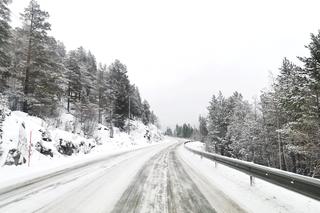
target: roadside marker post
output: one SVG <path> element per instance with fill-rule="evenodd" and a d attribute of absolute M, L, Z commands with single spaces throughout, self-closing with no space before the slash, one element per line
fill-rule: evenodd
<path fill-rule="evenodd" d="M 255 184 L 255 178 L 252 176 L 250 176 L 250 186 L 254 186 Z"/>

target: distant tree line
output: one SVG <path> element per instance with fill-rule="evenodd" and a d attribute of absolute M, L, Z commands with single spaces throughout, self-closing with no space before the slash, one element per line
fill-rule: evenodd
<path fill-rule="evenodd" d="M 274 79 L 270 89 L 261 93 L 260 100 L 254 100 L 253 105 L 243 99 L 242 95 L 236 91 L 231 97 L 225 97 L 220 91 L 217 95 L 213 95 L 208 108 L 208 117 L 199 117 L 199 131 L 202 141 L 206 142 L 206 149 L 211 152 L 215 152 L 227 156 L 254 162 L 260 164 L 278 168 L 296 173 L 316 177 L 320 177 L 320 31 L 317 35 L 311 34 L 311 42 L 307 45 L 310 55 L 307 57 L 298 57 L 304 66 L 298 66 L 284 57 L 281 67 L 279 75 Z"/>
<path fill-rule="evenodd" d="M 127 67 L 117 59 L 110 65 L 98 64 L 93 54 L 82 47 L 67 52 L 63 43 L 48 35 L 52 27 L 48 21 L 49 14 L 41 9 L 39 5 L 35 0 L 31 0 L 28 6 L 21 15 L 22 27 L 12 29 L 9 24 L 10 20 L 9 0 L 0 0 L 0 93 L 8 97 L 9 105 L 12 110 L 21 110 L 27 113 L 44 118 L 49 117 L 58 117 L 62 108 L 76 117 L 81 125 L 84 132 L 89 135 L 95 123 L 106 123 L 124 130 L 128 119 L 141 119 L 144 124 L 159 123 L 156 115 L 151 111 L 150 106 L 146 100 L 142 101 L 138 87 L 130 83 L 127 74 Z"/>
<path fill-rule="evenodd" d="M 175 127 L 175 129 L 173 130 L 169 127 L 168 126 L 165 132 L 165 135 L 177 137 L 184 138 L 195 138 L 198 134 L 197 135 L 198 131 L 195 127 L 193 127 L 189 124 L 185 123 L 181 126 L 177 124 Z"/>

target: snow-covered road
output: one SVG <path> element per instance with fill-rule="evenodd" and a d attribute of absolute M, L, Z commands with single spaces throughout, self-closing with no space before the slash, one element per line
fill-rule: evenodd
<path fill-rule="evenodd" d="M 181 157 L 178 150 L 182 148 L 181 141 L 177 140 L 173 140 L 169 143 L 164 143 L 136 150 L 114 155 L 97 162 L 89 163 L 79 168 L 74 168 L 55 174 L 35 183 L 19 187 L 16 189 L 0 195 L 0 212 L 118 212 L 216 212 L 215 209 L 195 184 L 194 180 L 201 177 L 195 174 L 190 166 Z M 226 206 L 234 212 L 242 212 L 241 208 L 227 198 L 225 199 L 219 195 L 219 199 L 223 201 Z"/>
<path fill-rule="evenodd" d="M 183 147 L 182 140 L 171 138 L 168 142 L 107 156 L 104 158 L 75 166 L 47 175 L 38 181 L 22 185 L 6 192 L 0 186 L 0 212 L 60 212 L 122 212 L 126 213 L 133 212 L 179 213 L 188 212 L 277 212 L 318 212 L 319 202 L 267 183 L 259 182 L 256 187 L 250 187 L 247 176 L 229 168 L 225 168 L 221 165 L 215 168 L 213 162 L 192 154 Z"/>

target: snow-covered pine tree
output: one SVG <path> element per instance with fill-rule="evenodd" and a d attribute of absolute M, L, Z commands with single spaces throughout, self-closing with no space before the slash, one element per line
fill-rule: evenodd
<path fill-rule="evenodd" d="M 174 134 L 173 132 L 174 136 L 178 137 L 182 137 L 182 127 L 177 124 L 175 127 Z"/>
<path fill-rule="evenodd" d="M 318 126 L 320 126 L 320 74 L 319 76 L 320 70 L 320 32 L 319 30 L 318 34 L 311 34 L 311 40 L 310 44 L 306 46 L 309 50 L 310 56 L 308 57 L 299 57 L 302 62 L 304 63 L 304 70 L 303 70 L 307 78 L 308 78 L 307 85 L 312 95 L 310 97 L 309 103 L 311 107 L 309 108 L 312 117 L 317 120 Z"/>
<path fill-rule="evenodd" d="M 277 102 L 277 108 L 282 114 L 277 118 L 280 123 L 279 129 L 277 131 L 281 140 L 281 144 L 285 147 L 285 150 L 280 147 L 283 153 L 283 156 L 287 156 L 291 158 L 291 162 L 287 159 L 286 165 L 288 170 L 295 172 L 297 171 L 297 156 L 303 153 L 304 148 L 303 147 L 306 136 L 305 132 L 306 128 L 305 122 L 309 111 L 309 106 L 307 102 L 309 92 L 306 79 L 301 68 L 295 65 L 287 59 L 285 58 L 282 63 L 279 74 L 273 87 L 274 88 Z"/>
<path fill-rule="evenodd" d="M 22 110 L 24 92 L 23 91 L 23 81 L 25 77 L 25 66 L 26 62 L 25 51 L 27 36 L 22 32 L 21 28 L 17 28 L 14 30 L 12 30 L 12 35 L 10 40 L 11 46 L 11 51 L 12 57 L 10 69 L 10 74 L 8 80 L 7 78 L 8 87 L 5 92 L 7 94 L 9 102 L 9 106 L 11 110 Z"/>
<path fill-rule="evenodd" d="M 107 109 L 110 113 L 107 119 L 113 123 L 117 128 L 123 129 L 125 125 L 125 121 L 128 117 L 129 113 L 129 105 L 130 83 L 127 74 L 127 67 L 118 60 L 116 60 L 109 66 L 108 83 L 107 96 L 109 100 L 109 109 Z"/>
<path fill-rule="evenodd" d="M 7 80 L 10 74 L 9 69 L 11 61 L 10 52 L 10 45 L 9 41 L 11 33 L 11 28 L 9 24 L 10 20 L 10 11 L 8 7 L 8 4 L 12 1 L 10 0 L 1 0 L 0 3 L 0 92 L 4 92 L 8 85 L 7 84 Z"/>
<path fill-rule="evenodd" d="M 142 104 L 143 106 L 142 121 L 145 125 L 149 124 L 150 123 L 151 115 L 150 106 L 147 100 L 144 100 Z"/>
<path fill-rule="evenodd" d="M 164 134 L 168 136 L 173 136 L 173 133 L 171 128 L 169 127 L 168 126 Z"/>
<path fill-rule="evenodd" d="M 181 126 L 177 124 L 174 131 L 173 135 L 177 137 L 186 138 L 194 138 L 192 137 L 197 136 L 193 134 L 197 134 L 197 129 L 192 127 L 190 124 L 185 123 L 184 122 Z"/>
<path fill-rule="evenodd" d="M 67 57 L 65 61 L 65 66 L 67 70 L 67 92 L 66 90 L 67 98 L 67 111 L 70 112 L 71 110 L 75 110 L 75 104 L 80 101 L 81 87 L 82 89 L 81 82 L 81 77 L 80 68 L 77 57 L 76 51 L 72 51 L 68 52 Z"/>
<path fill-rule="evenodd" d="M 207 122 L 207 118 L 200 115 L 198 120 L 199 122 L 199 127 L 200 141 L 205 142 L 208 134 Z"/>
<path fill-rule="evenodd" d="M 97 72 L 98 78 L 97 82 L 98 98 L 98 123 L 102 124 L 103 118 L 104 110 L 106 107 L 107 102 L 107 98 L 105 94 L 107 87 L 107 79 L 106 81 L 107 73 L 107 66 L 102 64 L 99 64 L 98 73 Z"/>
<path fill-rule="evenodd" d="M 102 81 L 98 82 L 99 74 L 97 66 L 95 56 L 89 51 L 88 53 L 82 46 L 77 49 L 69 52 L 65 61 L 65 65 L 67 69 L 66 75 L 67 77 L 67 85 L 66 89 L 67 99 L 67 111 L 73 114 L 79 121 L 84 134 L 89 135 L 94 131 L 95 125 L 94 125 L 99 118 L 99 112 L 102 112 L 99 109 L 99 101 L 102 96 L 102 94 L 98 91 L 102 92 Z"/>
<path fill-rule="evenodd" d="M 150 116 L 150 123 L 158 127 L 159 129 L 160 127 L 160 125 L 159 120 L 155 113 L 153 112 L 155 111 L 151 111 Z"/>
<path fill-rule="evenodd" d="M 206 148 L 209 150 L 214 150 L 217 154 L 218 152 L 222 155 L 224 155 L 226 147 L 225 146 L 225 137 L 227 132 L 228 122 L 228 118 L 229 116 L 227 110 L 227 102 L 222 93 L 220 91 L 218 95 L 218 96 L 213 95 L 213 96 L 209 104 L 208 111 L 209 111 L 208 120 L 208 133 L 209 139 L 211 143 L 208 143 L 209 146 Z"/>
<path fill-rule="evenodd" d="M 81 46 L 77 51 L 78 55 L 78 62 L 80 66 L 80 74 L 82 87 L 81 94 L 80 102 L 78 105 L 78 113 L 76 113 L 80 115 L 80 121 L 82 125 L 83 132 L 87 135 L 91 135 L 95 127 L 95 123 L 97 122 L 98 118 L 98 92 L 96 88 L 97 82 L 97 67 L 95 58 L 90 52 L 86 52 Z"/>
<path fill-rule="evenodd" d="M 141 98 L 138 87 L 134 85 L 131 85 L 130 94 L 130 104 L 131 118 L 142 118 L 143 108 L 143 107 L 142 103 Z"/>
<path fill-rule="evenodd" d="M 302 97 L 301 98 L 303 88 L 306 82 L 304 82 L 302 76 L 300 76 L 300 68 L 296 66 L 285 57 L 282 62 L 282 66 L 280 68 L 280 73 L 277 78 L 275 83 L 273 86 L 275 90 L 278 97 L 279 102 L 279 106 L 282 110 L 284 119 L 284 123 L 298 120 L 301 116 L 302 110 L 301 106 L 305 103 Z"/>
<path fill-rule="evenodd" d="M 59 101 L 59 97 L 62 93 L 62 88 L 59 84 L 63 79 L 64 68 L 63 63 L 63 56 L 60 51 L 62 49 L 54 38 L 48 36 L 47 33 L 50 29 L 51 25 L 47 21 L 49 14 L 45 11 L 41 10 L 39 5 L 35 0 L 31 0 L 29 5 L 22 14 L 23 26 L 20 32 L 26 40 L 22 43 L 24 46 L 24 50 L 20 66 L 22 66 L 24 70 L 23 89 L 24 96 L 23 111 L 40 116 L 57 116 L 56 111 Z"/>
<path fill-rule="evenodd" d="M 33 82 L 35 82 L 33 93 L 36 100 L 30 110 L 30 113 L 38 115 L 41 117 L 57 117 L 59 112 L 58 109 L 67 84 L 66 78 L 65 74 L 66 74 L 64 63 L 65 51 L 64 46 L 61 42 L 57 42 L 53 37 L 49 37 L 46 42 L 44 54 L 41 59 L 42 63 L 39 66 L 37 73 Z"/>
<path fill-rule="evenodd" d="M 261 132 L 261 126 L 259 122 L 259 115 L 257 109 L 253 110 L 252 105 L 247 101 L 243 99 L 239 93 L 236 93 L 232 96 L 234 100 L 234 106 L 233 113 L 230 119 L 230 123 L 228 126 L 228 131 L 226 136 L 226 140 L 228 140 L 230 149 L 229 151 L 232 156 L 241 159 L 249 161 L 256 162 L 259 160 L 260 163 L 265 163 L 261 161 L 261 154 L 262 150 L 261 145 L 259 140 Z"/>
<path fill-rule="evenodd" d="M 272 146 L 266 149 L 270 151 L 269 155 L 273 162 L 269 162 L 274 166 L 286 170 L 286 164 L 284 152 L 284 146 L 283 137 L 280 130 L 283 125 L 285 124 L 285 120 L 283 110 L 280 106 L 279 101 L 279 96 L 275 90 L 271 91 L 266 91 L 262 93 L 261 97 L 261 102 L 264 124 L 264 129 L 267 134 L 265 135 L 268 142 Z"/>
<path fill-rule="evenodd" d="M 310 175 L 314 175 L 315 168 L 319 167 L 320 162 L 313 159 L 319 159 L 320 145 L 320 74 L 320 31 L 316 34 L 311 34 L 311 42 L 306 46 L 309 51 L 310 55 L 307 57 L 298 57 L 304 64 L 304 68 L 300 71 L 302 71 L 303 78 L 304 87 L 303 85 L 304 92 L 301 96 L 304 102 L 303 109 L 304 112 L 300 119 L 301 126 L 306 137 L 299 139 L 304 142 L 303 150 L 308 152 L 308 154 L 302 157 L 298 155 L 298 165 L 305 164 L 308 169 L 303 169 L 306 174 Z M 301 163 L 301 158 L 307 159 L 308 160 Z"/>

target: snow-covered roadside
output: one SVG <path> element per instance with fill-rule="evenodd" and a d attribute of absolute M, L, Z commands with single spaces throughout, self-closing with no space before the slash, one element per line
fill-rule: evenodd
<path fill-rule="evenodd" d="M 72 133 L 70 128 L 73 124 L 73 116 L 66 114 L 61 117 L 59 127 L 56 126 L 39 118 L 31 116 L 15 110 L 7 115 L 2 127 L 3 133 L 3 143 L 0 145 L 3 153 L 0 157 L 0 186 L 11 185 L 69 167 L 115 154 L 137 149 L 147 146 L 159 144 L 159 142 L 166 142 L 162 137 L 160 131 L 154 125 L 145 126 L 139 121 L 131 121 L 131 133 L 120 132 L 117 128 L 114 128 L 114 138 L 109 138 L 109 128 L 103 125 L 98 125 L 95 131 L 93 137 L 88 139 L 78 132 L 73 130 L 76 134 Z M 21 157 L 19 161 L 23 165 L 5 165 L 9 155 L 10 150 L 20 150 Z M 71 148 L 68 153 L 58 149 L 63 146 Z M 30 164 L 28 167 L 29 161 L 29 150 L 30 152 Z M 31 137 L 31 147 L 30 144 L 30 135 Z M 70 146 L 66 146 L 69 142 Z M 12 158 L 11 162 L 15 162 Z"/>
<path fill-rule="evenodd" d="M 176 140 L 165 139 L 166 143 L 160 143 L 124 154 L 106 159 L 75 170 L 70 170 L 60 175 L 51 175 L 50 177 L 40 181 L 35 184 L 27 185 L 20 188 L 16 188 L 8 193 L 1 195 L 0 208 L 0 212 L 107 212 L 112 210 L 117 202 L 128 187 L 137 176 L 146 163 L 149 163 L 151 158 L 158 153 L 176 143 Z"/>
<path fill-rule="evenodd" d="M 28 167 L 27 165 L 15 166 L 7 166 L 0 168 L 0 189 L 6 186 L 13 185 L 46 175 L 62 170 L 80 165 L 85 163 L 90 162 L 96 161 L 100 159 L 104 159 L 110 156 L 125 153 L 129 151 L 139 150 L 139 149 L 151 146 L 155 146 L 160 145 L 159 143 L 154 143 L 150 144 L 147 144 L 128 147 L 119 148 L 115 150 L 108 149 L 108 151 L 102 152 L 94 152 L 88 155 L 83 154 L 75 156 L 60 158 L 53 161 L 51 160 L 37 162 L 35 165 Z M 171 142 L 165 139 L 160 143 L 162 144 L 167 143 Z"/>
<path fill-rule="evenodd" d="M 288 212 L 299 213 L 303 212 L 310 213 L 314 213 L 319 212 L 320 206 L 320 202 L 302 195 L 264 181 L 259 179 L 255 179 L 255 185 L 251 187 L 249 183 L 249 176 L 243 173 L 220 164 L 215 169 L 213 162 L 197 155 L 191 153 L 181 146 L 179 150 L 179 153 L 187 163 L 197 170 L 197 172 L 202 174 L 216 187 L 223 192 L 248 212 L 258 212 L 262 213 L 277 212 Z M 198 142 L 188 144 L 189 147 L 203 151 L 203 143 Z"/>
<path fill-rule="evenodd" d="M 201 142 L 197 141 L 195 141 L 193 142 L 187 143 L 186 146 L 188 146 L 190 148 L 201 151 L 205 151 L 204 146 L 205 144 Z"/>

